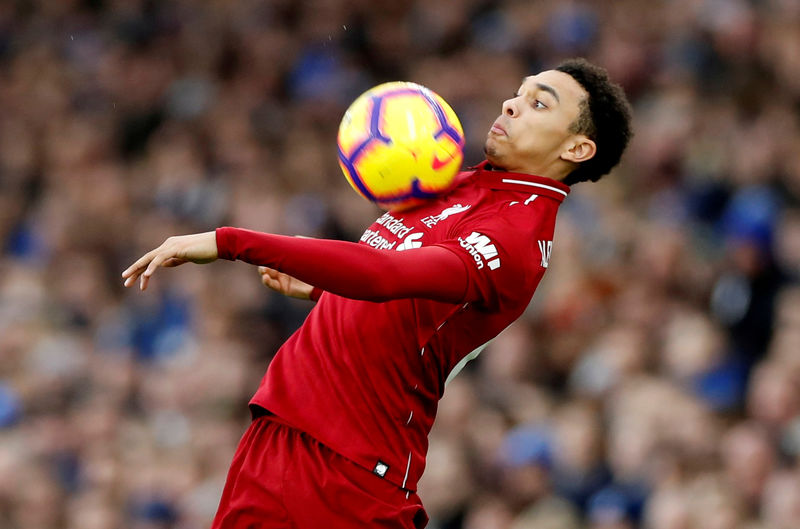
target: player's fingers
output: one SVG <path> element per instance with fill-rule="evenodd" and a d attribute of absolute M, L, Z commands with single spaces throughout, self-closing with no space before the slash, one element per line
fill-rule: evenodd
<path fill-rule="evenodd" d="M 157 253 L 148 265 L 144 272 L 142 273 L 140 281 L 140 290 L 146 290 L 150 278 L 158 267 L 160 267 L 165 261 L 174 257 L 171 252 Z"/>
<path fill-rule="evenodd" d="M 161 253 L 155 255 L 148 265 L 143 273 L 143 276 L 148 277 L 152 276 L 156 269 L 165 261 L 173 256 L 166 253 Z"/>
<path fill-rule="evenodd" d="M 146 253 L 131 265 L 124 271 L 122 273 L 122 277 L 126 279 L 131 279 L 135 282 L 136 277 L 144 271 L 158 250 L 157 248 Z M 125 286 L 129 286 L 127 280 Z"/>
<path fill-rule="evenodd" d="M 140 285 L 140 290 L 145 291 L 148 285 L 152 274 L 148 275 L 143 273 L 140 277 L 139 281 Z"/>
<path fill-rule="evenodd" d="M 145 269 L 149 261 L 144 262 L 140 263 L 138 260 L 134 265 L 132 265 L 122 274 L 124 279 L 125 277 L 124 286 L 128 287 L 132 286 L 141 274 Z"/>
<path fill-rule="evenodd" d="M 268 278 L 273 281 L 274 281 L 280 278 L 282 274 L 276 270 L 265 266 L 259 267 L 259 271 L 264 281 Z"/>
<path fill-rule="evenodd" d="M 139 274 L 145 268 L 142 266 L 147 264 L 143 261 L 146 256 L 139 259 L 122 272 L 122 277 L 126 279 L 130 278 L 135 275 Z"/>
<path fill-rule="evenodd" d="M 280 291 L 280 285 L 279 281 L 276 280 L 269 277 L 265 275 L 262 281 L 264 285 L 273 290 Z"/>
<path fill-rule="evenodd" d="M 141 273 L 136 273 L 132 275 L 125 279 L 124 284 L 125 287 L 131 287 L 136 281 L 139 277 Z"/>
<path fill-rule="evenodd" d="M 281 293 L 287 293 L 287 282 L 290 277 L 275 270 L 270 270 L 272 271 L 267 273 L 263 276 L 264 280 L 264 284 L 271 289 Z"/>

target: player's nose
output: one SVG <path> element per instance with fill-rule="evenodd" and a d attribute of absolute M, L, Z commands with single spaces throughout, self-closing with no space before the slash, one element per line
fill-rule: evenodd
<path fill-rule="evenodd" d="M 516 102 L 516 98 L 512 98 L 504 101 L 502 105 L 502 110 L 503 114 L 507 115 L 510 117 L 514 117 L 518 114 L 518 110 Z"/>

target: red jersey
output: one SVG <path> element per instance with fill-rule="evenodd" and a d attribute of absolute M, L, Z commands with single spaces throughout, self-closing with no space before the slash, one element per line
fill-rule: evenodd
<path fill-rule="evenodd" d="M 250 403 L 266 409 L 361 466 L 406 490 L 415 491 L 424 468 L 430 430 L 448 378 L 454 375 L 490 341 L 524 312 L 549 263 L 557 210 L 570 188 L 552 179 L 523 174 L 491 171 L 485 162 L 472 170 L 459 175 L 458 184 L 450 193 L 413 210 L 383 213 L 363 234 L 359 243 L 388 252 L 411 252 L 420 247 L 439 246 L 455 254 L 463 263 L 469 283 L 461 303 L 449 303 L 419 298 L 396 299 L 382 302 L 359 301 L 324 292 L 304 323 L 277 352 Z M 222 246 L 235 244 L 221 240 L 219 233 L 220 256 L 236 253 Z"/>

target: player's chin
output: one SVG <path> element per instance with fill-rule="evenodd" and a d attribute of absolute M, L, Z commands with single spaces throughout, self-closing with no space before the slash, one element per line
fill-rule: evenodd
<path fill-rule="evenodd" d="M 500 160 L 502 159 L 502 152 L 490 137 L 485 143 L 484 148 L 484 154 L 486 159 L 493 165 L 498 165 Z"/>

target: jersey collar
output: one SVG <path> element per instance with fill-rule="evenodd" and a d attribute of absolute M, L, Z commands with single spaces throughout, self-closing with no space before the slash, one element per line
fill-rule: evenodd
<path fill-rule="evenodd" d="M 554 179 L 528 174 L 499 171 L 494 171 L 488 161 L 484 161 L 473 168 L 475 170 L 474 177 L 479 186 L 495 189 L 509 190 L 547 196 L 562 202 L 570 192 L 570 187 Z"/>

